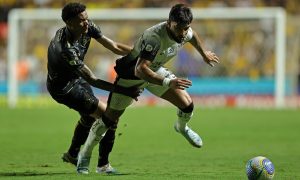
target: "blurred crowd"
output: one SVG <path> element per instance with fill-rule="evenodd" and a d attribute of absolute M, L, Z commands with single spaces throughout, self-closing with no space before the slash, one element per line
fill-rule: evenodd
<path fill-rule="evenodd" d="M 207 21 L 197 21 L 193 23 L 193 28 L 198 31 L 203 38 L 208 47 L 218 54 L 222 54 L 222 65 L 214 71 L 209 70 L 198 61 L 199 55 L 194 52 L 190 46 L 186 46 L 179 54 L 177 60 L 173 64 L 169 65 L 170 69 L 177 71 L 179 75 L 186 76 L 218 75 L 221 76 L 246 76 L 253 79 L 263 76 L 274 76 L 274 40 L 275 34 L 274 30 L 275 22 L 268 23 L 264 25 L 258 21 L 254 22 L 248 21 L 235 23 L 223 21 Z M 170 7 L 176 3 L 185 3 L 194 8 L 219 7 L 281 7 L 285 8 L 288 14 L 287 38 L 288 50 L 287 54 L 289 59 L 292 54 L 296 60 L 291 63 L 287 63 L 288 68 L 294 68 L 299 73 L 300 69 L 299 60 L 299 41 L 295 40 L 300 37 L 300 26 L 297 19 L 300 15 L 300 1 L 296 0 L 174 0 L 100 0 L 82 0 L 88 9 L 95 8 L 137 8 Z M 28 42 L 21 51 L 27 56 L 21 56 L 18 65 L 18 77 L 20 81 L 25 81 L 29 79 L 44 82 L 46 70 L 47 57 L 46 57 L 49 40 L 57 29 L 63 25 L 62 23 L 50 28 L 48 23 L 41 22 L 37 24 L 31 24 L 30 27 L 35 30 L 35 34 L 29 29 L 24 30 L 22 38 Z M 62 8 L 66 2 L 72 2 L 69 0 L 0 0 L 0 83 L 6 81 L 7 77 L 7 40 L 8 32 L 7 19 L 9 11 L 14 8 Z M 111 23 L 107 26 L 104 21 L 100 25 L 104 34 L 118 41 L 131 44 L 149 25 L 138 22 L 122 22 L 122 29 L 118 28 L 121 23 Z M 90 59 L 88 63 L 98 75 L 105 79 L 109 80 L 113 78 L 114 74 L 112 69 L 113 65 L 110 60 L 115 58 L 111 53 L 104 50 L 92 42 L 87 58 Z M 183 63 L 187 63 L 186 59 L 190 59 L 188 66 L 182 66 Z M 300 83 L 298 78 L 298 91 L 300 92 Z"/>
<path fill-rule="evenodd" d="M 82 2 L 86 4 L 88 8 L 141 8 L 164 7 L 169 7 L 175 3 L 184 3 L 189 5 L 192 7 L 206 8 L 207 7 L 282 7 L 286 9 L 290 14 L 300 14 L 300 1 L 296 0 L 100 0 L 75 0 L 78 2 Z M 66 2 L 70 2 L 73 0 L 0 0 L 0 21 L 7 21 L 7 15 L 10 9 L 15 8 L 61 8 Z"/>

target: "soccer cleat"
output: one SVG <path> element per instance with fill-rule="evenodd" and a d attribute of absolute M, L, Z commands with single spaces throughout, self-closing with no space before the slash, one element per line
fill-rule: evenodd
<path fill-rule="evenodd" d="M 174 126 L 174 127 L 177 132 L 182 134 L 189 142 L 191 144 L 195 147 L 199 148 L 203 146 L 203 143 L 201 137 L 199 135 L 186 125 L 184 129 L 183 128 L 179 128 L 179 123 L 176 122 Z"/>
<path fill-rule="evenodd" d="M 113 168 L 110 164 L 110 163 L 107 164 L 103 166 L 99 167 L 96 168 L 96 173 L 103 174 L 117 174 L 117 173 L 116 169 Z"/>
<path fill-rule="evenodd" d="M 89 167 L 90 161 L 90 157 L 83 157 L 79 154 L 78 158 L 77 167 L 77 173 L 80 174 L 89 174 Z"/>
<path fill-rule="evenodd" d="M 64 162 L 72 164 L 76 166 L 77 164 L 77 158 L 73 157 L 67 152 L 65 154 L 64 152 L 62 158 L 63 162 Z"/>

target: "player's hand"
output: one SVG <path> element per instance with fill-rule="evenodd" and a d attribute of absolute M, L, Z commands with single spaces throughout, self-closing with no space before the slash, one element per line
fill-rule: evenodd
<path fill-rule="evenodd" d="M 217 64 L 219 63 L 219 59 L 216 54 L 210 51 L 205 51 L 204 54 L 205 52 L 205 57 L 203 57 L 204 61 L 208 64 L 213 67 L 215 63 Z"/>
<path fill-rule="evenodd" d="M 182 78 L 175 78 L 177 79 L 172 79 L 170 82 L 169 87 L 173 89 L 178 89 L 185 90 L 185 89 L 190 87 L 192 84 L 192 82 L 190 80 Z"/>
<path fill-rule="evenodd" d="M 137 98 L 143 91 L 144 90 L 136 87 L 128 87 L 128 88 L 120 86 L 116 86 L 115 88 L 115 92 L 126 95 L 127 96 L 131 97 L 137 101 L 139 100 Z"/>

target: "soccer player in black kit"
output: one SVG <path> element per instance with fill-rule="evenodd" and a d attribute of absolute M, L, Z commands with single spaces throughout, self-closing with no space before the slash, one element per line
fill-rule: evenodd
<path fill-rule="evenodd" d="M 103 35 L 99 27 L 89 20 L 86 10 L 86 6 L 80 3 L 67 3 L 62 10 L 62 18 L 66 25 L 57 31 L 48 48 L 48 64 L 47 89 L 54 100 L 71 108 L 79 112 L 80 118 L 76 126 L 70 147 L 68 152 L 64 153 L 62 157 L 63 161 L 76 165 L 78 154 L 88 135 L 90 129 L 93 123 L 96 119 L 101 117 L 106 108 L 106 104 L 98 100 L 93 93 L 90 85 L 102 89 L 113 92 L 125 94 L 135 98 L 139 95 L 139 91 L 135 89 L 124 88 L 96 78 L 92 72 L 84 63 L 84 57 L 88 49 L 92 37 L 106 48 L 119 55 L 125 55 L 129 53 L 132 48 L 123 44 L 115 42 Z M 108 155 L 112 148 L 115 137 L 116 127 L 109 129 L 100 143 L 99 150 L 99 157 L 97 169 L 97 173 L 114 173 L 115 171 L 108 162 Z"/>

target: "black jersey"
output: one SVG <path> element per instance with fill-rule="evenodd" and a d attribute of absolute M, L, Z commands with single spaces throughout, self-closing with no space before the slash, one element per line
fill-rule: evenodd
<path fill-rule="evenodd" d="M 97 39 L 101 37 L 102 33 L 99 27 L 89 20 L 88 33 L 81 36 L 77 41 L 72 44 L 68 41 L 70 34 L 69 30 L 65 27 L 62 28 L 57 31 L 55 37 L 52 39 L 48 48 L 48 62 L 47 66 L 48 72 L 47 84 L 50 89 L 54 91 L 62 93 L 69 90 L 71 84 L 75 83 L 79 79 L 79 75 L 75 72 L 84 65 L 84 58 L 90 44 L 91 38 Z"/>

